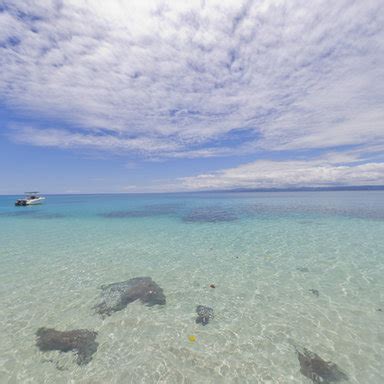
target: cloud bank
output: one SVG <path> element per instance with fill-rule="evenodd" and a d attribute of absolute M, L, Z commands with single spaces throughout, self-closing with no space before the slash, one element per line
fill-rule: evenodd
<path fill-rule="evenodd" d="M 243 188 L 247 189 L 258 188 L 286 188 L 309 187 L 320 187 L 358 185 L 382 185 L 384 180 L 384 163 L 367 163 L 361 164 L 334 162 L 324 159 L 316 159 L 318 160 L 304 161 L 295 160 L 285 161 L 279 161 L 261 160 L 237 167 L 191 177 L 182 178 L 182 185 L 188 190 L 224 189 Z"/>
<path fill-rule="evenodd" d="M 2 129 L 16 141 L 35 145 L 65 148 L 78 148 L 135 153 L 139 156 L 165 158 L 228 156 L 240 154 L 274 153 L 278 151 L 326 150 L 346 146 L 354 146 L 366 151 L 374 144 L 384 143 L 384 9 L 381 0 L 354 1 L 346 0 L 304 1 L 300 0 L 220 1 L 133 1 L 31 0 L 2 1 L 0 7 L 0 103 L 29 121 L 28 125 L 18 122 Z M 233 171 L 262 172 L 266 163 L 260 161 L 220 173 L 222 182 Z M 287 173 L 290 166 L 302 166 L 293 161 L 287 163 Z M 200 181 L 209 174 L 194 179 Z"/>

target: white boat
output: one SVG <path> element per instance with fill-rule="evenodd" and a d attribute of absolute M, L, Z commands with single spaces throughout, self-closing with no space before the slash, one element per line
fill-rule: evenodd
<path fill-rule="evenodd" d="M 15 206 L 21 206 L 34 205 L 41 204 L 45 199 L 45 197 L 40 196 L 39 197 L 38 192 L 25 192 L 25 197 L 23 198 L 17 199 L 15 203 Z"/>

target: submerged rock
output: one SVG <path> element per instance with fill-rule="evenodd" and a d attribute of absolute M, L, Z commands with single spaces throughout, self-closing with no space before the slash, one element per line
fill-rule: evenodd
<path fill-rule="evenodd" d="M 33 216 L 36 219 L 58 219 L 65 218 L 66 216 L 62 214 L 58 213 L 41 213 Z"/>
<path fill-rule="evenodd" d="M 128 304 L 139 299 L 143 303 L 149 306 L 158 305 L 163 305 L 166 303 L 166 299 L 162 289 L 149 277 L 137 277 L 126 281 L 102 286 L 101 301 L 94 308 L 97 313 L 104 315 L 111 315 L 111 313 L 124 309 Z"/>
<path fill-rule="evenodd" d="M 221 208 L 215 207 L 208 207 L 204 208 L 197 208 L 193 210 L 183 217 L 183 222 L 202 223 L 210 223 L 225 222 L 229 222 L 237 220 L 239 218 L 232 212 Z"/>
<path fill-rule="evenodd" d="M 309 291 L 317 297 L 319 297 L 319 291 L 315 289 L 309 289 Z"/>
<path fill-rule="evenodd" d="M 333 382 L 337 382 L 345 380 L 348 380 L 348 376 L 343 372 L 339 368 L 336 364 L 324 360 L 316 354 L 304 348 L 302 352 L 296 349 L 298 355 L 298 359 L 300 364 L 300 372 L 305 376 L 310 379 L 316 384 L 328 384 Z"/>
<path fill-rule="evenodd" d="M 151 214 L 143 210 L 131 210 L 129 211 L 113 211 L 105 213 L 100 214 L 101 217 L 114 219 L 112 218 L 141 218 L 151 216 Z"/>
<path fill-rule="evenodd" d="M 35 210 L 22 210 L 24 211 L 20 211 L 2 212 L 1 211 L 0 216 L 13 217 L 25 217 L 33 219 L 56 219 L 65 218 L 66 216 L 62 214 L 58 213 L 51 213 Z"/>
<path fill-rule="evenodd" d="M 214 312 L 212 308 L 206 306 L 200 305 L 199 304 L 196 308 L 196 312 L 198 315 L 198 317 L 196 319 L 196 323 L 200 323 L 205 326 L 206 325 L 209 323 L 209 320 L 214 318 Z"/>
<path fill-rule="evenodd" d="M 77 364 L 82 365 L 86 364 L 90 362 L 93 354 L 97 351 L 98 344 L 95 340 L 97 335 L 97 332 L 84 329 L 73 330 L 69 331 L 59 331 L 54 329 L 42 327 L 36 333 L 37 339 L 36 346 L 42 351 L 48 351 L 57 350 L 63 352 L 74 351 L 77 355 Z"/>
<path fill-rule="evenodd" d="M 178 204 L 154 204 L 150 205 L 147 205 L 139 209 L 133 210 L 128 210 L 112 211 L 100 214 L 100 216 L 106 218 L 144 218 L 148 217 L 168 215 L 176 213 L 178 209 L 182 205 Z"/>

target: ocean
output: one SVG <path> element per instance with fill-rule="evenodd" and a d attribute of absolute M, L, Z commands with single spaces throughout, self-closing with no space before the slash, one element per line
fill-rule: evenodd
<path fill-rule="evenodd" d="M 40 206 L 14 207 L 15 196 L 0 196 L 0 383 L 7 383 L 258 383 L 313 383 L 301 370 L 298 351 L 306 349 L 335 364 L 348 378 L 350 384 L 383 384 L 384 378 L 384 191 L 287 192 L 91 195 L 52 195 Z M 100 300 L 101 286 L 148 275 L 164 292 L 167 304 L 148 306 L 137 300 L 108 316 L 102 316 L 93 309 Z M 86 329 L 97 332 L 97 349 L 88 364 L 78 365 L 75 352 L 43 351 L 36 346 L 36 332 L 41 326 L 61 331 Z M 196 322 L 198 304 L 212 308 L 215 316 L 205 325 Z"/>

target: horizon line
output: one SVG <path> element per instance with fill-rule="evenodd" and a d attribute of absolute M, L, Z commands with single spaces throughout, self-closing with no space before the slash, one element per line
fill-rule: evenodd
<path fill-rule="evenodd" d="M 270 192 L 274 193 L 279 192 L 311 192 L 354 191 L 384 191 L 384 184 L 382 185 L 365 185 L 361 186 L 355 185 L 347 186 L 301 187 L 294 188 L 282 187 L 258 188 L 241 188 L 206 190 L 184 191 L 172 191 L 162 192 L 158 191 L 148 192 L 98 192 L 94 193 L 88 192 L 66 193 L 67 192 L 59 193 L 46 193 L 47 196 L 78 195 L 140 195 L 163 194 L 180 194 L 203 193 L 257 193 Z M 18 196 L 21 194 L 10 193 L 12 194 L 4 194 L 0 193 L 0 196 Z"/>

